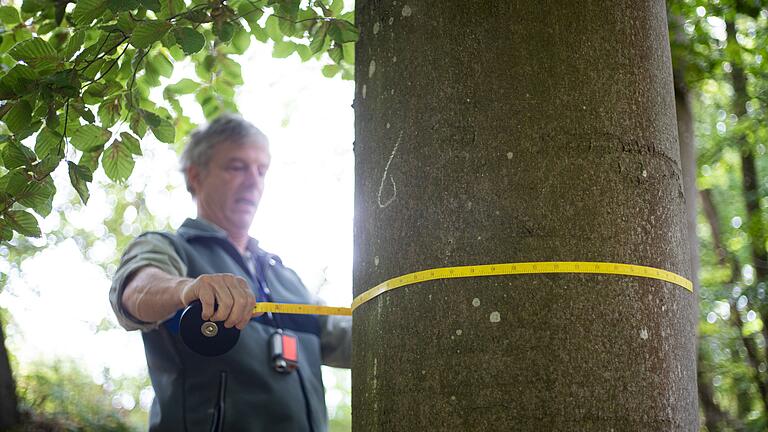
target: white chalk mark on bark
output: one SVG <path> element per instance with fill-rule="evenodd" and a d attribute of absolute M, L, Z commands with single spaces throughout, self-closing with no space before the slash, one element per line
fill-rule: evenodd
<path fill-rule="evenodd" d="M 384 187 L 385 181 L 388 176 L 388 170 L 398 148 L 402 138 L 403 131 L 401 131 L 395 145 L 393 150 L 385 167 L 384 173 L 380 183 L 380 187 L 377 196 L 379 208 L 385 208 L 391 204 L 395 200 L 397 191 L 396 184 L 394 180 L 391 176 L 389 178 L 391 182 L 392 186 L 392 196 L 386 201 L 382 202 L 382 194 Z"/>

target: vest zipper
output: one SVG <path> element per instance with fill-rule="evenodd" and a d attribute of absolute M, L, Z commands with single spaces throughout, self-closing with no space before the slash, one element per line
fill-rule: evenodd
<path fill-rule="evenodd" d="M 214 413 L 211 426 L 211 432 L 219 432 L 223 431 L 225 408 L 225 399 L 227 379 L 227 371 L 221 371 L 218 392 L 218 396 L 216 405 L 214 409 Z"/>

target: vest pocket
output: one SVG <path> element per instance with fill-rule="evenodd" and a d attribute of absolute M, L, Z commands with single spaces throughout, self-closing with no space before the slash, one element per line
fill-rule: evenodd
<path fill-rule="evenodd" d="M 227 371 L 221 371 L 219 379 L 218 394 L 212 420 L 210 431 L 213 432 L 219 432 L 223 431 L 225 411 L 225 399 L 227 380 Z"/>

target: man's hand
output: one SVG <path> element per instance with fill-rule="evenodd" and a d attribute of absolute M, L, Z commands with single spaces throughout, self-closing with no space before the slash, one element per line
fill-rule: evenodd
<path fill-rule="evenodd" d="M 231 274 L 208 274 L 200 276 L 193 280 L 186 279 L 181 287 L 180 298 L 185 307 L 198 298 L 202 304 L 202 320 L 223 321 L 226 328 L 236 327 L 242 331 L 253 316 L 253 309 L 256 304 L 256 300 L 246 280 L 241 277 Z M 214 314 L 214 304 L 219 305 Z"/>

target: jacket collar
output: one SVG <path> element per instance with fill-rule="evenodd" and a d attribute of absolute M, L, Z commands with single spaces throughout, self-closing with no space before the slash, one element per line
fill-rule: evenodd
<path fill-rule="evenodd" d="M 194 219 L 188 217 L 177 231 L 179 235 L 188 240 L 199 239 L 220 239 L 230 242 L 226 232 L 221 228 L 213 223 L 199 217 Z M 255 254 L 259 252 L 258 241 L 250 236 L 246 247 L 248 251 Z"/>

